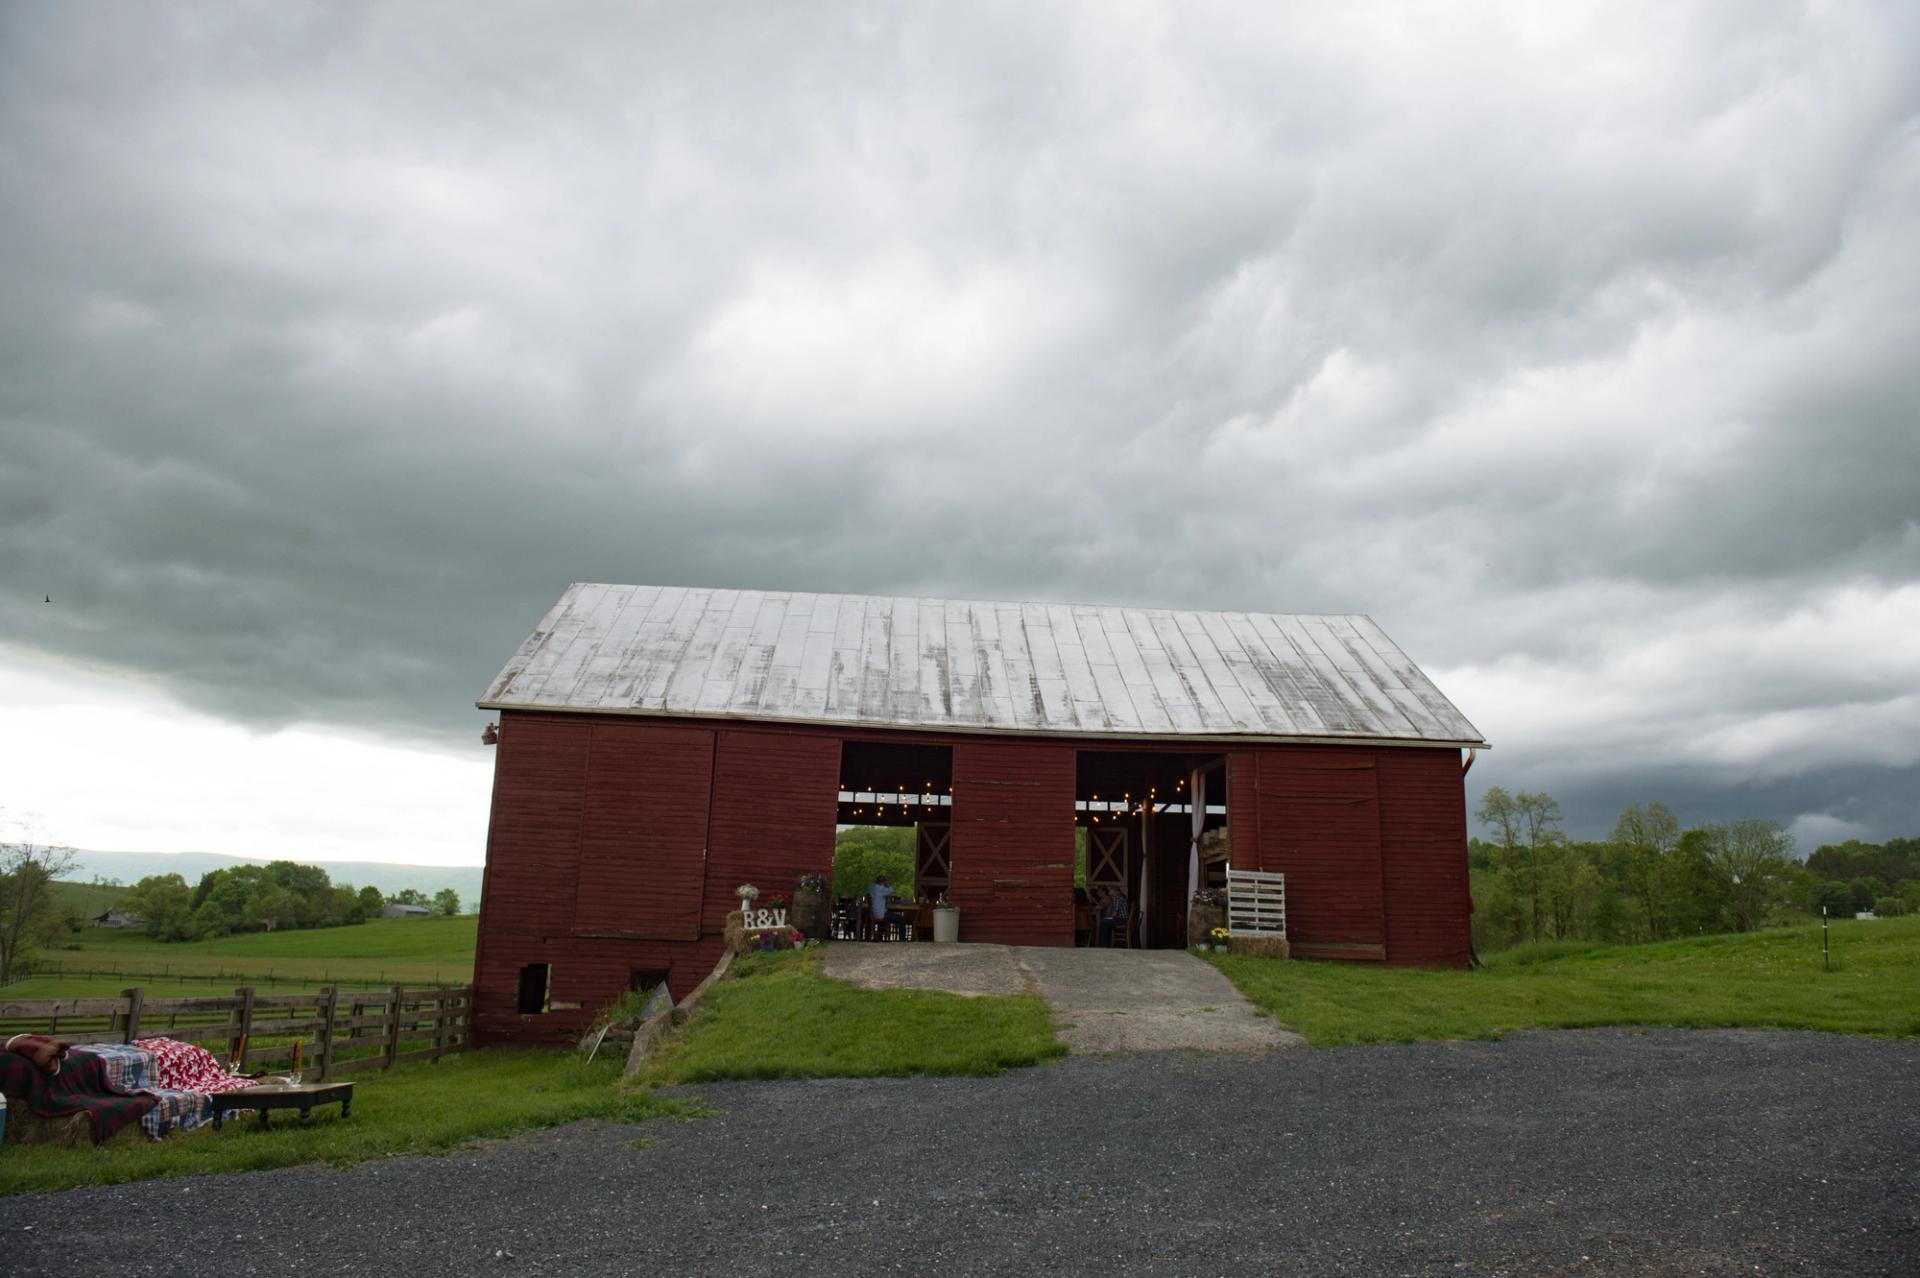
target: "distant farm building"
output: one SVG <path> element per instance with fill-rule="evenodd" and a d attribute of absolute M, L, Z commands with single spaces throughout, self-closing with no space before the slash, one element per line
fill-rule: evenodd
<path fill-rule="evenodd" d="M 380 910 L 379 918 L 413 918 L 427 916 L 433 912 L 429 907 L 413 904 L 394 903 L 386 905 Z"/>
<path fill-rule="evenodd" d="M 91 920 L 91 926 L 101 928 L 120 929 L 145 927 L 145 920 L 139 916 L 116 909 L 110 909 Z"/>
<path fill-rule="evenodd" d="M 917 829 L 916 887 L 961 907 L 961 941 L 1072 945 L 1077 830 L 1082 830 L 1088 884 L 1124 884 L 1138 903 L 1140 945 L 1184 946 L 1191 846 L 1211 849 L 1210 882 L 1226 868 L 1285 874 L 1287 930 L 1297 955 L 1456 966 L 1471 958 L 1462 751 L 1486 745 L 1480 734 L 1370 618 L 573 584 L 476 703 L 499 714 L 498 748 L 476 964 L 476 1032 L 483 1041 L 561 1041 L 577 1035 L 595 1008 L 661 974 L 682 994 L 716 962 L 738 884 L 790 894 L 799 874 L 830 868 L 837 826 L 876 823 Z"/>

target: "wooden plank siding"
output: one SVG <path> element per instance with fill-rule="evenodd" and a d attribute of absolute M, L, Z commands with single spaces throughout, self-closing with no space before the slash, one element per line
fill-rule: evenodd
<path fill-rule="evenodd" d="M 961 909 L 961 937 L 963 941 L 1069 946 L 1073 938 L 1074 799 L 1076 751 L 1052 744 L 966 741 L 953 747 L 952 879 L 948 897 Z"/>
<path fill-rule="evenodd" d="M 701 931 L 714 734 L 711 730 L 670 727 L 641 722 L 595 722 L 587 771 L 587 798 L 580 829 L 580 862 L 572 929 L 577 936 L 661 940 L 695 940 Z"/>
<path fill-rule="evenodd" d="M 1403 964 L 1464 966 L 1471 961 L 1470 896 L 1464 787 L 1458 752 L 1449 750 L 1377 751 L 1385 873 L 1388 962 Z"/>
<path fill-rule="evenodd" d="M 709 851 L 702 931 L 718 934 L 724 926 L 726 914 L 739 907 L 735 887 L 751 882 L 765 895 L 793 897 L 801 873 L 831 871 L 838 806 L 841 743 L 837 737 L 777 731 L 726 730 L 719 733 L 715 755 Z"/>

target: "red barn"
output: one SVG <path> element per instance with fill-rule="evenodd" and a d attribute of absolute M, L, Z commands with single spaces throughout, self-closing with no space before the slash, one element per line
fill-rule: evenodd
<path fill-rule="evenodd" d="M 1470 954 L 1462 750 L 1485 746 L 1478 732 L 1370 619 L 586 584 L 571 585 L 476 704 L 499 713 L 498 748 L 475 974 L 477 1035 L 484 1041 L 564 1041 L 620 992 L 665 975 L 677 997 L 713 967 L 737 884 L 790 893 L 799 874 L 830 869 L 838 825 L 894 824 L 918 829 L 918 884 L 961 907 L 962 941 L 1071 945 L 1076 855 L 1089 883 L 1124 882 L 1138 903 L 1140 945 L 1183 946 L 1192 844 L 1207 848 L 1209 865 L 1285 873 L 1288 931 L 1295 953 L 1414 964 L 1464 965 Z"/>

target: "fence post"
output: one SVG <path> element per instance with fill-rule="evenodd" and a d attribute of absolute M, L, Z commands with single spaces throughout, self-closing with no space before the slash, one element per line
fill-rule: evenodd
<path fill-rule="evenodd" d="M 317 1050 L 318 1078 L 324 1080 L 329 1074 L 332 1064 L 332 1046 L 335 1030 L 338 996 L 338 986 L 330 986 L 324 992 L 321 1007 L 322 1026 Z"/>
<path fill-rule="evenodd" d="M 433 1053 L 430 1059 L 437 1062 L 445 1051 L 444 1042 L 446 1033 L 448 989 L 443 983 L 436 988 L 436 1015 L 434 1027 Z"/>
<path fill-rule="evenodd" d="M 232 1073 L 243 1073 L 246 1065 L 246 1056 L 249 1044 L 255 990 L 252 986 L 238 987 L 235 992 L 242 1000 L 238 1012 L 238 1041 L 232 1048 Z"/>
<path fill-rule="evenodd" d="M 128 1002 L 124 1027 L 124 1042 L 133 1043 L 138 1035 L 144 998 L 143 987 L 123 988 L 122 995 Z"/>
<path fill-rule="evenodd" d="M 389 1032 L 383 1069 L 391 1069 L 397 1056 L 401 1029 L 401 1006 L 403 987 L 395 984 L 392 988 L 390 1015 Z"/>

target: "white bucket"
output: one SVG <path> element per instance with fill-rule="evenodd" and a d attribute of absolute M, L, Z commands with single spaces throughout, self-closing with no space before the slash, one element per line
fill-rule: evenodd
<path fill-rule="evenodd" d="M 960 910 L 956 907 L 947 906 L 934 908 L 933 939 L 935 943 L 957 943 L 959 930 Z"/>

